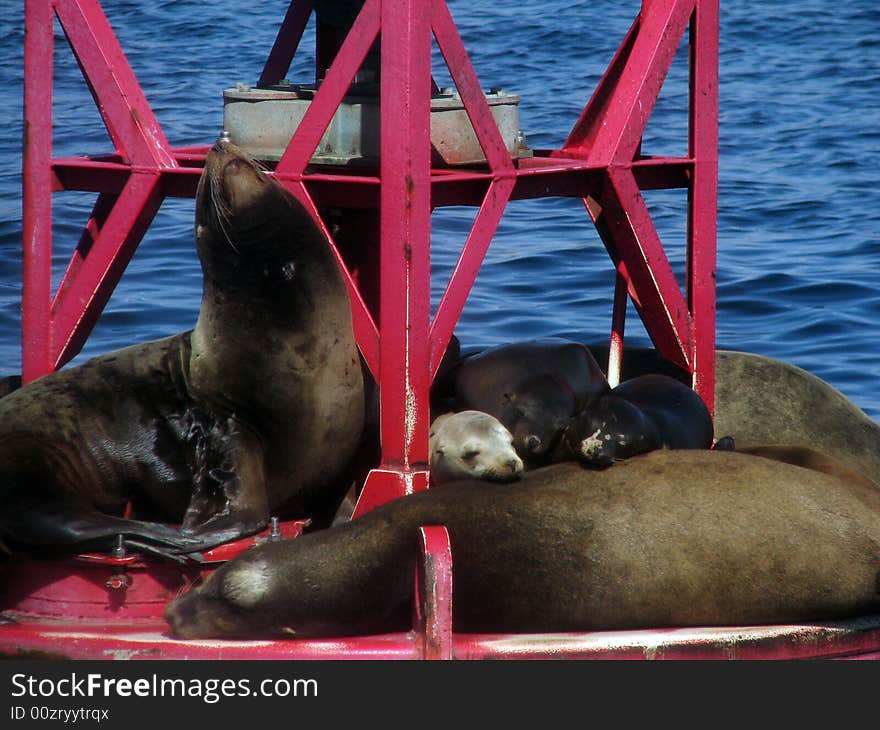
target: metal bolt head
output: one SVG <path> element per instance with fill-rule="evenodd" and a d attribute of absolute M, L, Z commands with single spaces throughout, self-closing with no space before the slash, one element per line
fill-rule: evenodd
<path fill-rule="evenodd" d="M 270 521 L 270 533 L 268 538 L 270 542 L 276 542 L 281 540 L 282 536 L 279 527 L 279 521 L 277 517 L 272 517 Z"/>

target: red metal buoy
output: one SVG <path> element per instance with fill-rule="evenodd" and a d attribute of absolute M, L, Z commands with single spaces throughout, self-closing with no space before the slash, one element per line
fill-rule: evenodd
<path fill-rule="evenodd" d="M 381 401 L 381 458 L 366 480 L 355 515 L 396 497 L 428 487 L 429 388 L 509 200 L 561 196 L 581 199 L 618 272 L 612 332 L 612 376 L 622 348 L 624 308 L 632 301 L 659 353 L 693 374 L 693 386 L 712 410 L 714 399 L 716 201 L 718 164 L 718 0 L 646 0 L 562 147 L 518 156 L 499 130 L 445 0 L 366 0 L 345 37 L 319 21 L 315 93 L 288 144 L 269 169 L 304 203 L 328 234 L 351 293 L 356 338 L 365 362 L 379 386 Z M 25 0 L 23 381 L 27 382 L 61 367 L 79 351 L 165 197 L 193 197 L 208 147 L 171 147 L 152 111 L 97 0 Z M 16 608 L 17 623 L 0 625 L 0 654 L 32 652 L 88 658 L 383 658 L 651 658 L 783 658 L 869 654 L 880 650 L 880 624 L 866 620 L 825 626 L 613 632 L 530 636 L 464 636 L 453 634 L 452 560 L 445 528 L 425 527 L 412 633 L 318 641 L 175 641 L 166 635 L 160 607 L 200 570 L 153 564 L 133 557 L 78 558 L 29 570 L 8 566 L 3 609 Z M 107 154 L 65 158 L 52 157 L 53 17 L 58 17 L 115 147 Z M 378 76 L 379 139 L 377 164 L 346 168 L 312 161 L 321 139 L 368 56 Z M 432 160 L 430 131 L 431 99 L 439 93 L 431 73 L 431 36 L 441 51 L 485 161 L 458 168 Z M 687 33 L 690 70 L 687 153 L 682 157 L 652 156 L 642 150 L 642 137 L 670 64 Z M 455 205 L 479 208 L 433 318 L 430 300 L 430 216 L 434 208 Z M 52 193 L 69 190 L 97 192 L 97 201 L 57 292 L 51 290 Z M 687 272 L 684 292 L 678 285 L 641 192 L 669 187 L 687 190 Z M 257 88 L 277 87 L 284 80 L 314 8 L 312 0 L 293 0 L 260 76 Z M 349 251 L 344 221 L 334 241 L 318 212 L 330 206 L 357 212 L 358 237 L 370 244 Z M 91 595 L 99 609 L 89 617 L 76 604 Z M 376 66 L 374 44 L 381 31 L 381 48 Z"/>

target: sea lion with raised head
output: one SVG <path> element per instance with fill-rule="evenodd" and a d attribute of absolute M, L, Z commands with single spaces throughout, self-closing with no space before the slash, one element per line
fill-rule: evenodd
<path fill-rule="evenodd" d="M 554 632 L 708 625 L 736 625 L 830 620 L 880 611 L 880 490 L 767 459 L 729 452 L 695 451 L 655 451 L 625 461 L 611 470 L 590 470 L 569 462 L 527 472 L 516 483 L 461 482 L 402 497 L 345 524 L 290 540 L 252 548 L 217 570 L 200 586 L 174 599 L 165 611 L 173 635 L 184 638 L 215 637 L 334 636 L 404 630 L 410 626 L 418 526 L 445 525 L 449 531 L 453 560 L 453 627 L 460 632 Z"/>
<path fill-rule="evenodd" d="M 46 376 L 0 399 L 0 495 L 9 508 L 0 512 L 0 540 L 12 548 L 61 547 L 69 549 L 111 546 L 119 533 L 144 549 L 192 552 L 258 531 L 268 523 L 270 513 L 330 518 L 349 485 L 343 475 L 363 428 L 363 382 L 353 333 L 348 292 L 326 239 L 303 205 L 234 146 L 221 139 L 208 154 L 197 192 L 195 238 L 204 276 L 203 298 L 195 330 L 97 357 L 82 365 Z M 138 520 L 121 517 L 128 502 Z"/>
<path fill-rule="evenodd" d="M 429 437 L 431 480 L 436 486 L 454 481 L 472 479 L 499 482 L 508 482 L 519 478 L 523 470 L 523 463 L 513 445 L 513 436 L 494 416 L 473 410 L 444 414 L 436 418 L 431 425 Z"/>
<path fill-rule="evenodd" d="M 546 463 L 558 437 L 571 417 L 608 390 L 609 386 L 598 364 L 584 345 L 560 338 L 546 338 L 496 346 L 466 357 L 451 372 L 452 386 L 445 388 L 453 393 L 453 410 L 478 410 L 494 416 L 514 435 L 514 445 L 521 458 L 531 467 Z"/>
<path fill-rule="evenodd" d="M 658 374 L 646 374 L 623 382 L 575 416 L 566 427 L 554 456 L 555 461 L 574 459 L 591 466 L 606 467 L 617 461 L 657 449 L 707 449 L 712 446 L 714 429 L 711 416 L 704 402 L 695 391 L 672 377 Z"/>

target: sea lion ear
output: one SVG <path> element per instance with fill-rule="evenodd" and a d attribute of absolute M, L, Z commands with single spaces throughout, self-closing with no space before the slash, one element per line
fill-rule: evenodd
<path fill-rule="evenodd" d="M 503 403 L 510 403 L 516 400 L 516 392 L 507 392 L 502 394 L 502 399 Z"/>

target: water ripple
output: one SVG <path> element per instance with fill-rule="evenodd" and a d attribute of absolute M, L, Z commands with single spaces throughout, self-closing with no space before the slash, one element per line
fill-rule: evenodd
<path fill-rule="evenodd" d="M 880 394 L 875 387 L 880 351 L 876 328 L 880 310 L 880 202 L 876 172 L 880 167 L 880 24 L 874 0 L 832 5 L 816 0 L 722 3 L 720 79 L 720 155 L 718 257 L 718 343 L 792 361 L 829 380 L 874 417 L 880 417 Z M 570 201 L 519 201 L 509 206 L 457 331 L 466 348 L 532 336 L 559 334 L 595 341 L 608 336 L 614 271 L 579 202 Z M 155 0 L 105 0 L 103 6 L 172 145 L 200 144 L 212 141 L 221 126 L 223 88 L 257 78 L 289 0 L 273 0 L 243 8 L 238 0 Z M 500 86 L 521 95 L 520 123 L 533 147 L 558 147 L 567 135 L 638 10 L 639 2 L 566 3 L 529 0 L 470 3 L 451 0 L 450 5 L 483 87 Z M 198 307 L 201 280 L 192 242 L 192 201 L 168 200 L 139 249 L 81 357 L 192 327 Z M 0 78 L 8 98 L 0 113 L 0 143 L 5 163 L 0 170 L 0 371 L 15 371 L 20 364 L 21 188 L 21 108 L 23 3 L 15 3 L 0 16 Z M 56 34 L 55 154 L 103 152 L 112 146 L 59 29 Z M 643 139 L 646 154 L 685 152 L 687 72 L 686 52 L 679 51 Z M 470 208 L 436 211 L 432 228 L 432 295 L 436 304 L 474 218 Z M 84 193 L 54 195 L 55 278 L 59 278 L 95 198 Z M 683 203 L 674 193 L 645 195 L 678 274 L 682 276 Z M 313 55 L 308 34 L 289 77 L 301 81 L 312 77 Z M 646 344 L 645 332 L 631 310 L 627 325 L 629 341 Z M 436 52 L 434 72 L 441 85 L 450 83 Z"/>

